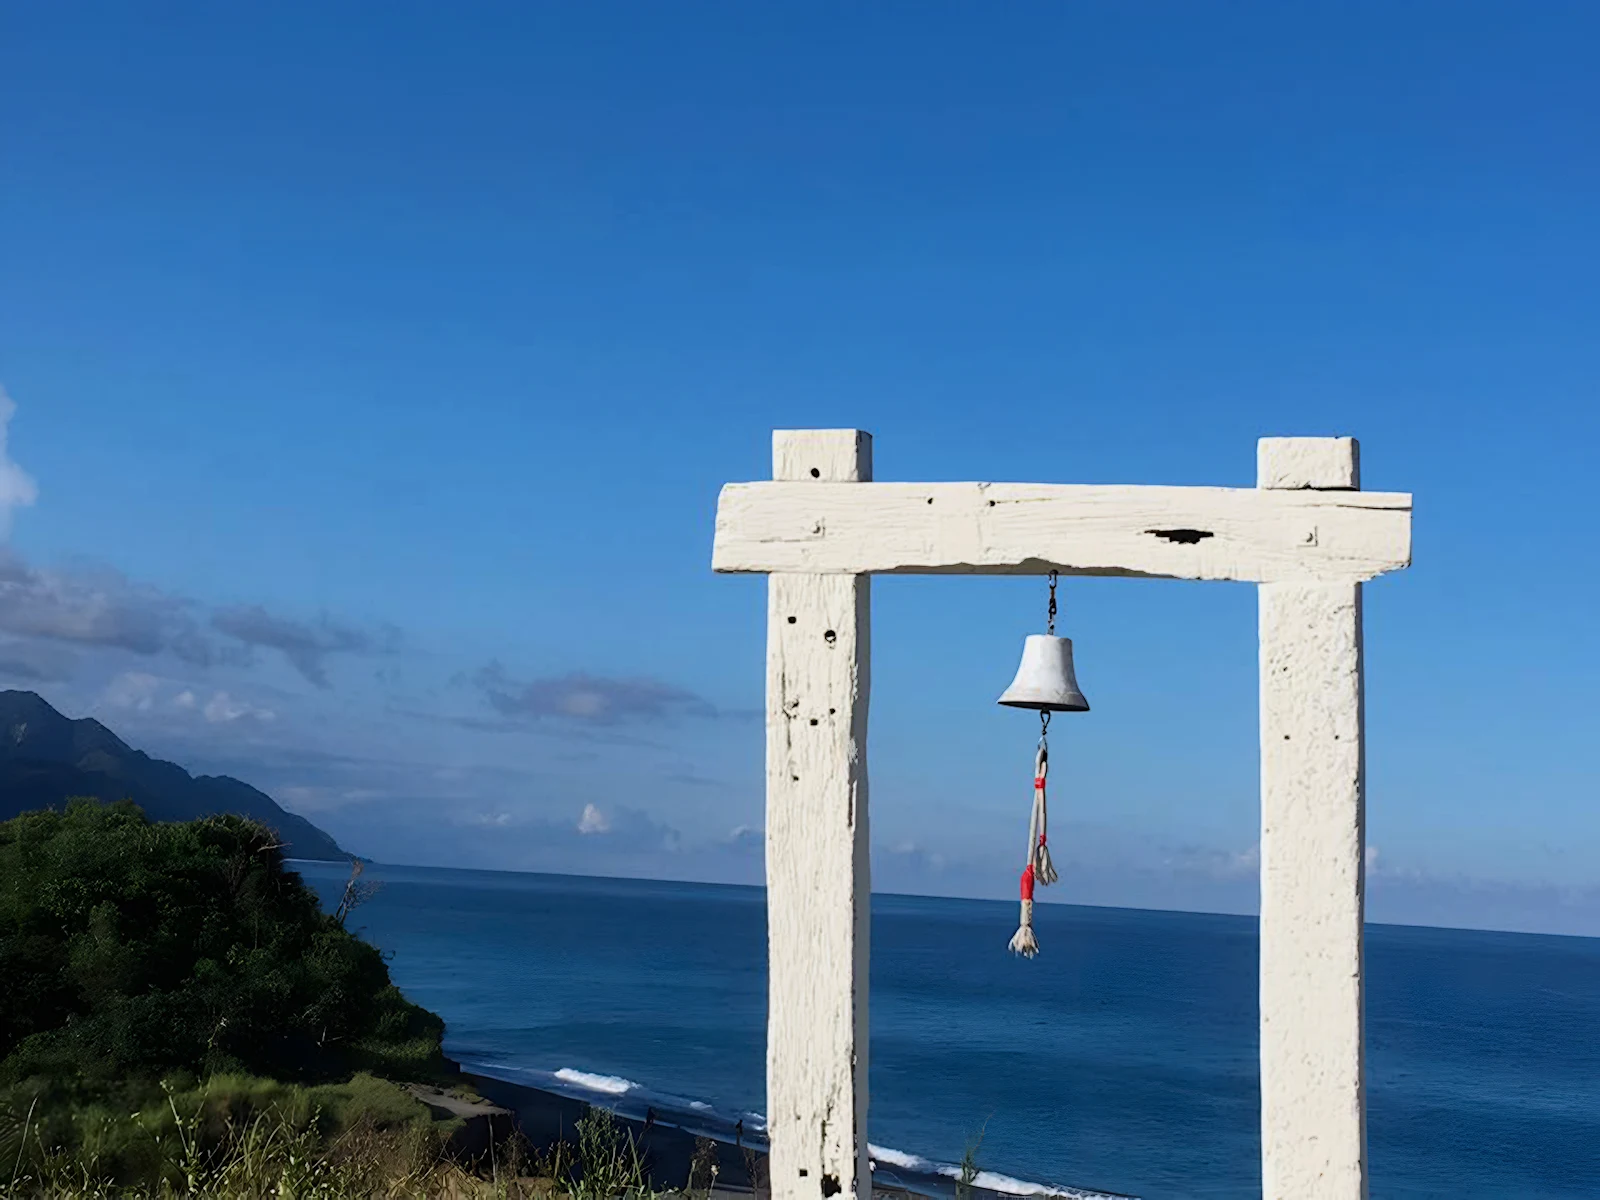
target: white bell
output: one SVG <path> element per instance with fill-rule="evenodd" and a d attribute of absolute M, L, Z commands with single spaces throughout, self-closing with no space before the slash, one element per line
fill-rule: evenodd
<path fill-rule="evenodd" d="M 1021 663 L 1014 680 L 998 700 L 1001 705 L 1038 710 L 1079 712 L 1088 711 L 1090 707 L 1075 678 L 1071 638 L 1034 634 L 1026 637 Z"/>

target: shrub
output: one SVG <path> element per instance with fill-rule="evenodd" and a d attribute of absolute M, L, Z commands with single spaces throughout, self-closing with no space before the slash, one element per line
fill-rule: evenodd
<path fill-rule="evenodd" d="M 401 996 L 377 950 L 343 929 L 285 863 L 275 835 L 264 826 L 237 816 L 213 816 L 186 823 L 149 823 L 135 805 L 72 801 L 64 812 L 32 812 L 0 824 L 0 1085 L 32 1080 L 35 1090 L 97 1096 L 120 1082 L 186 1073 L 195 1078 L 235 1073 L 306 1082 L 333 1081 L 364 1069 L 399 1078 L 430 1078 L 443 1072 L 442 1021 Z"/>

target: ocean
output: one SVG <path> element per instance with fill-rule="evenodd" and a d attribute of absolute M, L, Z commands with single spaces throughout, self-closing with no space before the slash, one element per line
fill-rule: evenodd
<path fill-rule="evenodd" d="M 1021 1192 L 1040 1184 L 1165 1200 L 1259 1197 L 1255 920 L 1245 917 L 1040 904 L 1035 916 L 1043 953 L 1030 963 L 1005 951 L 1017 917 L 1014 903 L 880 895 L 873 898 L 869 1141 L 880 1173 L 955 1163 L 973 1138 L 990 1187 Z M 760 1138 L 764 1094 L 765 894 L 757 888 L 377 865 L 367 870 L 383 887 L 348 923 L 385 952 L 397 985 L 447 1021 L 446 1051 L 470 1070 L 611 1105 L 638 1117 L 649 1106 L 712 1131 Z M 1600 939 L 1371 925 L 1367 932 L 1370 1175 L 1372 1200 L 1555 1200 L 1600 1197 Z M 331 903 L 348 869 L 300 861 L 294 866 Z"/>

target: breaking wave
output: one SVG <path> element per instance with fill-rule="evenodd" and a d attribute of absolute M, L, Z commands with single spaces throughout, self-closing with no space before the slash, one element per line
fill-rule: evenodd
<path fill-rule="evenodd" d="M 615 1076 L 596 1074 L 564 1067 L 552 1073 L 554 1078 L 580 1088 L 609 1095 L 622 1096 L 642 1086 L 634 1081 Z"/>

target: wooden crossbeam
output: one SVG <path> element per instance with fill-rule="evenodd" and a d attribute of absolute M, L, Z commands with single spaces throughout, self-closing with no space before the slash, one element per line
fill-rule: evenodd
<path fill-rule="evenodd" d="M 1408 566 L 1411 558 L 1411 496 L 1346 490 L 978 483 L 850 483 L 771 481 L 725 485 L 720 498 L 712 563 L 716 571 L 824 574 L 1039 573 L 1054 569 L 1066 574 L 1256 582 L 1357 582 Z"/>

